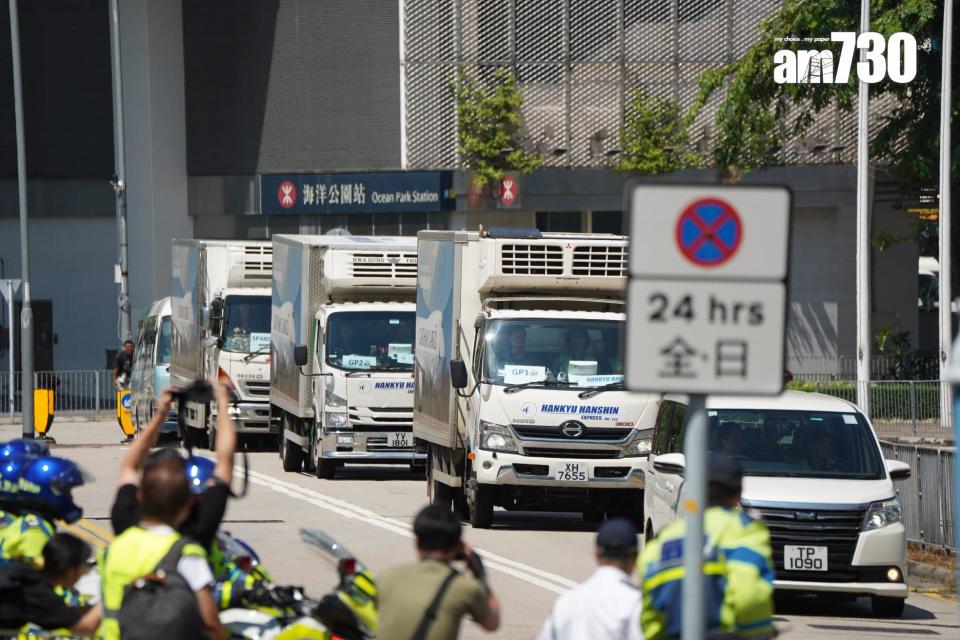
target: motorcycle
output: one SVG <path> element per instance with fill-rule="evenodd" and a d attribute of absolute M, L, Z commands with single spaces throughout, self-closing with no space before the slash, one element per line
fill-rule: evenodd
<path fill-rule="evenodd" d="M 339 580 L 335 589 L 318 600 L 310 599 L 299 586 L 280 586 L 267 581 L 260 582 L 240 598 L 244 606 L 227 609 L 221 612 L 220 619 L 233 638 L 252 640 L 368 640 L 373 637 L 377 622 L 376 599 L 377 592 L 372 574 L 344 547 L 322 531 L 314 529 L 300 529 L 301 539 L 337 562 Z"/>

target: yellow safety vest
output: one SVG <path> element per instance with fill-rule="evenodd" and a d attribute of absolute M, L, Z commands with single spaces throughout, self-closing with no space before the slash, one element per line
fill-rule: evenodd
<path fill-rule="evenodd" d="M 746 637 L 769 637 L 773 630 L 773 588 L 774 572 L 769 531 L 764 523 L 750 518 L 740 510 L 712 506 L 703 514 L 706 543 L 703 569 L 705 576 L 705 610 L 708 632 Z M 683 549 L 685 522 L 681 519 L 671 523 L 652 541 L 646 545 L 638 561 L 643 599 L 641 626 L 646 640 L 657 640 L 680 637 L 682 624 Z"/>
<path fill-rule="evenodd" d="M 120 640 L 120 630 L 118 618 L 126 587 L 142 576 L 152 573 L 173 545 L 180 537 L 180 533 L 158 534 L 150 532 L 138 526 L 134 526 L 127 529 L 113 540 L 105 552 L 101 554 L 99 560 L 102 588 L 103 618 L 97 632 L 97 637 L 109 640 Z M 183 556 L 207 557 L 201 545 L 187 544 L 182 551 Z"/>
<path fill-rule="evenodd" d="M 0 557 L 4 563 L 13 560 L 19 560 L 38 568 L 42 568 L 42 551 L 46 544 L 55 532 L 55 526 L 38 515 L 33 513 L 25 513 L 15 519 L 0 531 Z"/>

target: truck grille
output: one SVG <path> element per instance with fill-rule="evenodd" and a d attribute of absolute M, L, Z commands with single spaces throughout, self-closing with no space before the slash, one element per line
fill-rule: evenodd
<path fill-rule="evenodd" d="M 366 278 L 400 278 L 415 281 L 417 269 L 416 262 L 416 253 L 400 252 L 389 252 L 370 253 L 366 252 L 354 255 L 351 265 L 353 277 Z"/>
<path fill-rule="evenodd" d="M 270 393 L 270 383 L 265 381 L 246 381 L 244 384 L 248 395 L 255 397 L 269 398 Z"/>
<path fill-rule="evenodd" d="M 502 244 L 500 260 L 502 273 L 507 274 L 530 275 L 563 275 L 563 250 L 560 246 L 537 244 Z"/>
<path fill-rule="evenodd" d="M 412 407 L 400 407 L 388 408 L 348 406 L 348 417 L 350 424 L 355 431 L 377 432 L 412 431 L 413 413 Z"/>
<path fill-rule="evenodd" d="M 554 458 L 572 458 L 595 459 L 615 459 L 619 457 L 619 451 L 615 449 L 600 449 L 550 448 L 523 446 L 523 454 L 528 456 Z"/>
<path fill-rule="evenodd" d="M 848 510 L 822 510 L 771 508 L 764 507 L 756 509 L 770 530 L 773 555 L 777 580 L 813 580 L 827 582 L 844 582 L 855 581 L 860 573 L 851 566 L 866 510 L 861 508 Z M 784 545 L 795 545 L 828 546 L 828 572 L 804 571 L 786 571 L 784 567 Z"/>
<path fill-rule="evenodd" d="M 572 271 L 573 275 L 584 276 L 602 276 L 625 277 L 627 273 L 627 251 L 625 246 L 619 245 L 590 245 L 574 247 Z"/>
<path fill-rule="evenodd" d="M 522 439 L 546 439 L 572 443 L 587 441 L 622 442 L 626 440 L 632 432 L 632 428 L 591 427 L 586 425 L 581 436 L 574 439 L 563 434 L 560 426 L 532 425 L 512 425 L 513 430 Z"/>

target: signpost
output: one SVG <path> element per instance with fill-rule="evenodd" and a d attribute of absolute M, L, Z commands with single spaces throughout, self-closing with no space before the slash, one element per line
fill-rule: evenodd
<path fill-rule="evenodd" d="M 782 391 L 784 375 L 784 345 L 791 195 L 784 187 L 722 186 L 665 184 L 631 184 L 626 189 L 626 203 L 630 212 L 629 282 L 627 292 L 627 312 L 625 385 L 630 391 L 690 394 L 686 418 L 684 447 L 686 496 L 682 510 L 685 515 L 683 606 L 683 637 L 687 640 L 704 638 L 703 514 L 707 501 L 707 434 L 706 394 L 776 394 Z"/>
<path fill-rule="evenodd" d="M 14 347 L 14 295 L 19 288 L 20 284 L 20 279 L 6 279 L 1 281 L 3 284 L 3 288 L 0 292 L 7 302 L 9 338 L 8 342 L 9 358 L 9 412 L 11 419 L 15 411 Z"/>

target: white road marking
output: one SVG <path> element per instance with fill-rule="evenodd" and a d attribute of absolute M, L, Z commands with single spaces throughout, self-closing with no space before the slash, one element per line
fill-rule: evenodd
<path fill-rule="evenodd" d="M 403 521 L 383 516 L 373 511 L 338 498 L 331 497 L 293 483 L 288 482 L 251 470 L 249 474 L 250 482 L 269 488 L 274 491 L 305 502 L 347 518 L 360 520 L 366 523 L 408 538 L 413 538 L 412 527 Z M 578 583 L 569 579 L 498 555 L 482 549 L 476 549 L 484 560 L 487 567 L 512 576 L 557 594 L 561 594 Z M 236 474 L 242 476 L 242 470 L 237 469 Z"/>

